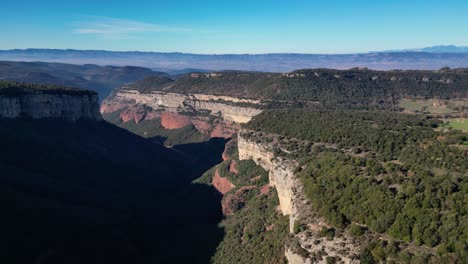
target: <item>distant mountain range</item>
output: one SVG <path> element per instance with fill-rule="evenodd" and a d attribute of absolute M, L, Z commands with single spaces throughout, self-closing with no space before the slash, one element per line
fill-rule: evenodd
<path fill-rule="evenodd" d="M 130 66 L 121 67 L 113 66 L 100 66 L 91 64 L 79 65 L 66 64 L 62 63 L 38 62 L 22 62 L 0 61 L 0 80 L 9 80 L 21 82 L 50 84 L 88 89 L 96 91 L 101 99 L 107 97 L 114 88 L 118 88 L 124 84 L 131 83 L 149 76 L 167 76 L 167 74 L 160 72 L 156 72 L 146 68 Z"/>
<path fill-rule="evenodd" d="M 19 61 L 39 61 L 68 63 L 125 66 L 130 65 L 150 68 L 154 70 L 167 72 L 171 74 L 178 74 L 186 72 L 203 71 L 236 70 L 275 72 L 287 72 L 299 69 L 310 68 L 323 68 L 346 69 L 357 67 L 365 67 L 378 70 L 401 69 L 423 69 L 432 70 L 447 66 L 452 68 L 463 67 L 468 67 L 468 47 L 446 46 L 436 46 L 427 48 L 395 51 L 372 52 L 357 54 L 292 54 L 288 53 L 266 54 L 248 54 L 236 55 L 232 54 L 216 55 L 209 55 L 178 53 L 141 52 L 132 51 L 126 52 L 91 50 L 68 50 L 46 49 L 6 50 L 0 51 L 0 60 Z"/>
<path fill-rule="evenodd" d="M 440 45 L 436 46 L 422 48 L 412 49 L 394 50 L 390 50 L 378 52 L 373 52 L 371 53 L 394 52 L 416 52 L 437 53 L 468 53 L 468 46 L 464 46 L 446 45 Z"/>

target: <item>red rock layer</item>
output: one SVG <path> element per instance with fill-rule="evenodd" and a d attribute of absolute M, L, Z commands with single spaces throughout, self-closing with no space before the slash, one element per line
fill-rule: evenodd
<path fill-rule="evenodd" d="M 268 184 L 264 185 L 264 186 L 260 188 L 260 194 L 263 195 L 267 195 L 269 192 L 271 188 L 272 187 Z"/>
<path fill-rule="evenodd" d="M 214 176 L 212 180 L 212 184 L 220 193 L 224 195 L 234 188 L 235 186 L 226 178 L 221 177 L 219 174 L 219 172 L 217 168 L 214 175 Z"/>
<path fill-rule="evenodd" d="M 240 129 L 240 125 L 230 122 L 227 122 L 223 123 L 218 123 L 211 132 L 211 137 L 230 138 Z"/>
<path fill-rule="evenodd" d="M 207 134 L 212 130 L 212 126 L 207 122 L 203 120 L 194 119 L 191 121 L 193 125 L 194 125 L 197 130 L 205 134 Z"/>
<path fill-rule="evenodd" d="M 146 116 L 146 111 L 142 111 L 137 109 L 127 108 L 120 113 L 120 117 L 123 122 L 127 122 L 131 120 L 134 120 L 137 124 L 144 120 Z"/>
<path fill-rule="evenodd" d="M 111 113 L 119 110 L 124 108 L 128 106 L 128 104 L 116 101 L 115 102 L 113 101 L 104 100 L 101 105 L 100 110 L 101 114 L 107 113 Z"/>
<path fill-rule="evenodd" d="M 169 112 L 163 112 L 161 115 L 161 124 L 164 128 L 169 129 L 177 129 L 182 128 L 191 124 L 190 118 L 187 116 L 181 115 L 177 113 Z"/>
<path fill-rule="evenodd" d="M 229 168 L 229 172 L 236 174 L 238 173 L 237 166 L 237 164 L 235 160 L 231 160 L 231 162 Z"/>

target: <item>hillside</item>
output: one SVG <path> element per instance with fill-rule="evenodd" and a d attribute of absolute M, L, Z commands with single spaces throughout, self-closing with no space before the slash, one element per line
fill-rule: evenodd
<path fill-rule="evenodd" d="M 387 112 L 347 111 L 272 110 L 261 113 L 245 126 L 246 130 L 240 133 L 239 155 L 244 159 L 252 159 L 261 165 L 270 167 L 270 179 L 278 190 L 283 211 L 290 215 L 291 232 L 293 236 L 286 244 L 286 251 L 290 261 L 297 258 L 304 262 L 308 259 L 312 261 L 350 261 L 357 258 L 363 263 L 390 261 L 406 263 L 463 263 L 467 261 L 466 249 L 468 242 L 467 213 L 464 198 L 467 194 L 467 134 L 461 131 L 443 128 L 441 121 L 423 116 L 409 115 Z M 274 175 L 282 175 L 286 178 L 278 178 Z"/>
<path fill-rule="evenodd" d="M 161 76 L 167 74 L 160 72 L 155 72 L 149 69 L 140 67 L 128 66 L 119 67 L 113 66 L 101 66 L 88 64 L 84 65 L 78 65 L 59 63 L 37 62 L 22 62 L 0 61 L 0 80 L 7 80 L 30 83 L 43 84 L 49 84 L 74 87 L 97 91 L 101 99 L 107 97 L 113 89 L 121 86 L 144 78 L 148 76 L 157 75 Z"/>
<path fill-rule="evenodd" d="M 327 108 L 388 109 L 397 109 L 398 100 L 405 98 L 431 99 L 436 97 L 444 99 L 463 98 L 468 98 L 468 69 L 452 69 L 445 68 L 437 71 L 374 71 L 365 69 L 335 70 L 322 69 L 300 70 L 288 73 L 223 72 L 211 73 L 196 73 L 188 74 L 176 80 L 172 80 L 165 78 L 149 78 L 121 88 L 125 90 L 138 90 L 142 92 L 157 91 L 186 94 L 203 94 L 265 100 L 271 104 L 273 108 L 277 107 L 278 103 L 293 102 L 297 104 L 310 105 L 314 101 Z"/>

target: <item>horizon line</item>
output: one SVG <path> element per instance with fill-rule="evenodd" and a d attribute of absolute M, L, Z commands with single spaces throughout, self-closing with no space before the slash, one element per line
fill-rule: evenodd
<path fill-rule="evenodd" d="M 324 55 L 322 56 L 331 55 L 359 55 L 374 54 L 397 53 L 429 53 L 427 54 L 436 53 L 443 54 L 447 53 L 451 54 L 458 53 L 467 53 L 465 52 L 431 52 L 419 51 L 426 48 L 439 47 L 449 47 L 464 48 L 468 48 L 468 46 L 446 45 L 437 45 L 435 46 L 420 48 L 401 49 L 376 51 L 359 52 L 341 53 L 317 53 L 295 52 L 276 52 L 254 53 L 196 53 L 173 51 L 162 52 L 160 51 L 151 51 L 129 50 L 117 50 L 95 49 L 85 49 L 63 48 L 30 48 L 4 49 L 0 49 L 0 52 L 11 51 L 45 50 L 66 51 L 103 52 L 126 53 L 147 53 L 168 54 L 172 54 L 210 56 L 221 56 L 238 55 L 251 56 L 274 55 Z"/>

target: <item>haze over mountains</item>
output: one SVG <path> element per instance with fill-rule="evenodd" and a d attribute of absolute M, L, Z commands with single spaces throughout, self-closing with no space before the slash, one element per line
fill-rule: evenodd
<path fill-rule="evenodd" d="M 156 72 L 146 68 L 131 66 L 120 67 L 114 66 L 102 66 L 88 64 L 86 65 L 76 65 L 59 63 L 37 62 L 22 62 L 0 61 L 0 80 L 7 80 L 30 83 L 37 83 L 59 85 L 93 90 L 97 92 L 101 100 L 108 96 L 112 90 L 119 87 L 124 84 L 133 82 L 144 78 L 148 76 L 167 76 L 167 74 L 160 72 Z"/>
<path fill-rule="evenodd" d="M 438 53 L 468 53 L 468 46 L 464 46 L 446 45 L 440 45 L 436 46 L 422 48 L 410 49 L 395 50 L 391 50 L 381 51 L 382 52 L 417 52 Z"/>
<path fill-rule="evenodd" d="M 171 73 L 176 73 L 207 70 L 240 70 L 251 71 L 284 72 L 307 68 L 323 68 L 346 69 L 356 67 L 365 67 L 378 70 L 403 69 L 420 69 L 433 70 L 447 66 L 452 68 L 463 67 L 468 67 L 468 48 L 453 46 L 436 46 L 420 49 L 397 50 L 354 54 L 296 54 L 288 53 L 266 54 L 229 54 L 213 55 L 178 53 L 143 52 L 133 51 L 126 52 L 97 50 L 70 50 L 46 49 L 6 50 L 0 51 L 0 60 L 19 61 L 35 61 L 56 62 L 78 64 L 90 64 L 124 66 L 130 65 L 150 68 L 156 70 Z"/>

